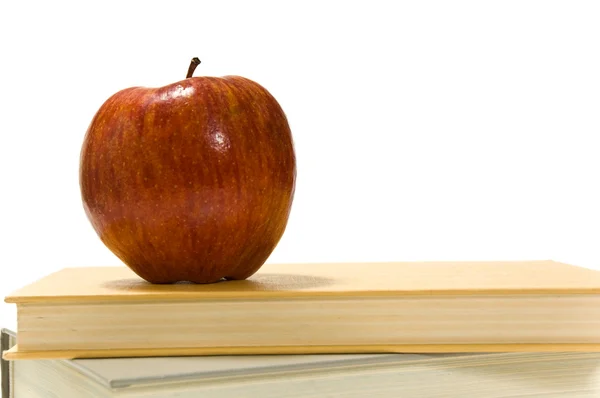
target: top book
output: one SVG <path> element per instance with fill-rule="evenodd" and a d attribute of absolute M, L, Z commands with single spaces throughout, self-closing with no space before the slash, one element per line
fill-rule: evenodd
<path fill-rule="evenodd" d="M 5 298 L 5 302 L 17 304 L 18 345 L 4 355 L 10 359 L 219 354 L 352 353 L 375 352 L 538 351 L 600 350 L 600 272 L 553 261 L 497 261 L 493 262 L 421 262 L 298 264 L 266 264 L 247 281 L 226 281 L 205 285 L 189 284 L 155 285 L 145 282 L 126 267 L 66 268 L 20 289 Z"/>

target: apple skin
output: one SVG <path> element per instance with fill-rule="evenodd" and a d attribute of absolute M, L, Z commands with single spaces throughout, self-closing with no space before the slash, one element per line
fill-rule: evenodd
<path fill-rule="evenodd" d="M 151 283 L 164 284 L 180 282 L 211 283 L 224 279 L 246 279 L 259 270 L 277 245 L 287 225 L 295 190 L 296 159 L 292 135 L 284 112 L 273 96 L 259 84 L 239 76 L 209 77 L 193 77 L 159 88 L 133 87 L 117 92 L 103 104 L 93 118 L 84 138 L 80 160 L 80 187 L 85 213 L 102 242 L 140 277 Z"/>

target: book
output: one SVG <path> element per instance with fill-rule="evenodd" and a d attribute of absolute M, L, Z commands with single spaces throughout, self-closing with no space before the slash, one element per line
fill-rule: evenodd
<path fill-rule="evenodd" d="M 189 284 L 153 285 L 142 280 L 126 267 L 66 268 L 27 285 L 6 297 L 5 301 L 17 305 L 17 345 L 3 355 L 8 359 L 18 359 L 255 354 L 309 354 L 545 351 L 600 351 L 600 272 L 554 261 L 498 261 L 494 262 L 425 262 L 306 264 L 266 264 L 250 279 L 201 285 Z"/>
<path fill-rule="evenodd" d="M 10 392 L 11 378 L 12 364 L 0 357 L 0 389 L 2 398 L 9 398 L 11 394 Z M 2 328 L 0 331 L 0 353 L 4 354 L 3 353 L 8 350 L 16 344 L 16 338 L 15 333 L 10 330 Z"/>
<path fill-rule="evenodd" d="M 600 353 L 577 352 L 513 353 L 394 354 L 351 354 L 203 356 L 137 358 L 109 358 L 93 359 L 12 361 L 5 398 L 25 398 L 54 396 L 64 398 L 105 398 L 116 397 L 141 398 L 196 397 L 211 398 L 258 397 L 273 398 L 324 397 L 361 398 L 366 396 L 384 398 L 431 398 L 454 397 L 486 398 L 515 397 L 591 398 L 600 396 Z"/>

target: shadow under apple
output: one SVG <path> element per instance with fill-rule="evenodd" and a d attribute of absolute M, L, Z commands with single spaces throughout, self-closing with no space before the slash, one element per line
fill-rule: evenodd
<path fill-rule="evenodd" d="M 250 278 L 243 280 L 222 280 L 214 283 L 206 284 L 198 284 L 191 282 L 180 282 L 172 284 L 153 284 L 146 281 L 141 278 L 130 278 L 113 280 L 105 283 L 103 287 L 111 290 L 126 291 L 133 293 L 160 292 L 222 292 L 224 293 L 238 291 L 248 292 L 250 291 L 265 292 L 274 291 L 272 292 L 307 290 L 320 289 L 334 284 L 335 279 L 329 278 L 299 274 L 270 273 L 268 272 L 262 273 L 259 271 Z"/>

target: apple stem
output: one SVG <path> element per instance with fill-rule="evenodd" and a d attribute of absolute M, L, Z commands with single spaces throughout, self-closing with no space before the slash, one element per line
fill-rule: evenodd
<path fill-rule="evenodd" d="M 198 57 L 194 57 L 191 61 L 187 74 L 186 78 L 191 78 L 196 68 L 201 62 Z"/>

